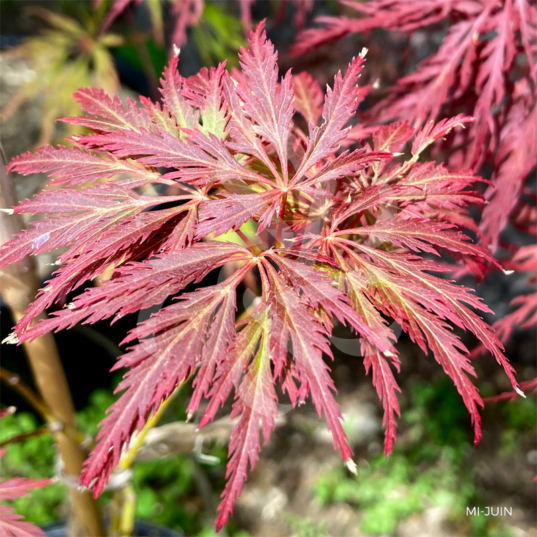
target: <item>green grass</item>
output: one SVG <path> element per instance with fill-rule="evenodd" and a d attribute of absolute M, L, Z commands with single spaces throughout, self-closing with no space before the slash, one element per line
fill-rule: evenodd
<path fill-rule="evenodd" d="M 287 518 L 287 522 L 293 533 L 293 537 L 330 537 L 330 535 L 327 522 L 318 522 L 306 517 L 300 517 L 296 515 L 289 515 Z"/>
<path fill-rule="evenodd" d="M 319 480 L 316 486 L 316 495 L 322 504 L 345 502 L 361 511 L 361 531 L 369 535 L 392 535 L 401 521 L 415 513 L 419 513 L 430 507 L 446 507 L 449 512 L 449 521 L 476 537 L 509 536 L 509 530 L 497 521 L 483 516 L 466 517 L 466 507 L 484 506 L 484 493 L 475 486 L 476 476 L 469 457 L 472 446 L 471 432 L 468 426 L 469 418 L 457 392 L 448 379 L 434 384 L 414 384 L 409 388 L 410 397 L 400 421 L 400 431 L 405 431 L 387 461 L 382 453 L 369 460 L 369 465 L 359 469 L 358 476 L 354 478 L 340 468 L 333 470 Z M 535 427 L 535 402 L 516 401 L 505 411 L 506 431 L 515 443 L 519 430 Z"/>

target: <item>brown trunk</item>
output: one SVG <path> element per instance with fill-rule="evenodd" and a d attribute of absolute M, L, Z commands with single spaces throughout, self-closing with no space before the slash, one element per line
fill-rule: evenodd
<path fill-rule="evenodd" d="M 53 415 L 68 425 L 75 427 L 75 413 L 72 399 L 53 335 L 49 334 L 23 345 L 33 372 L 36 384 L 43 399 Z M 33 263 L 28 259 L 18 265 L 12 265 L 0 270 L 0 293 L 4 301 L 11 311 L 15 322 L 20 319 L 37 292 L 39 284 Z M 71 486 L 70 497 L 74 515 L 69 533 L 72 537 L 100 537 L 105 535 L 99 510 L 90 492 L 80 492 Z M 84 450 L 77 442 L 62 433 L 57 433 L 56 439 L 65 474 L 76 480 L 80 474 L 85 456 Z M 10 215 L 0 212 L 0 246 L 22 229 L 23 223 L 18 215 Z M 12 184 L 6 173 L 5 166 L 1 165 L 0 174 L 0 208 L 11 208 L 16 202 Z"/>

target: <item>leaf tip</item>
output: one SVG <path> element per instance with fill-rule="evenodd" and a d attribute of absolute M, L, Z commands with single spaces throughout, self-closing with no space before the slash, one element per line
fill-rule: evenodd
<path fill-rule="evenodd" d="M 15 332 L 11 332 L 2 342 L 4 344 L 17 344 L 19 343 L 19 339 L 16 334 Z"/>
<path fill-rule="evenodd" d="M 10 406 L 0 412 L 0 417 L 4 417 L 7 415 L 11 415 L 15 413 L 17 409 L 15 406 Z"/>
<path fill-rule="evenodd" d="M 353 475 L 357 475 L 358 473 L 356 464 L 352 458 L 350 458 L 343 462 L 351 474 L 352 473 Z"/>

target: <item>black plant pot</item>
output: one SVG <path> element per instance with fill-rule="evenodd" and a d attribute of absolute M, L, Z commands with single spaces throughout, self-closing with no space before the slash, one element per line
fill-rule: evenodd
<path fill-rule="evenodd" d="M 134 528 L 133 537 L 185 537 L 184 534 L 168 528 L 142 521 L 137 521 Z M 58 522 L 43 528 L 45 536 L 50 537 L 69 537 L 66 532 L 66 527 L 64 522 Z"/>

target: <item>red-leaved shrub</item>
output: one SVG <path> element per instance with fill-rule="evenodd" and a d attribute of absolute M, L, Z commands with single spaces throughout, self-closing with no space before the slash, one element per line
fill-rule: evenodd
<path fill-rule="evenodd" d="M 384 405 L 385 451 L 390 454 L 395 436 L 398 386 L 392 371 L 401 365 L 388 319 L 394 319 L 425 353 L 429 352 L 452 379 L 470 413 L 477 443 L 480 437 L 480 395 L 469 377 L 475 375 L 467 350 L 452 328 L 471 331 L 493 355 L 518 390 L 513 372 L 493 331 L 474 311 L 490 311 L 469 289 L 434 274 L 445 270 L 439 252 L 480 258 L 495 263 L 488 252 L 470 241 L 455 225 L 467 217 L 467 204 L 484 203 L 472 186 L 481 179 L 468 171 L 453 172 L 441 164 L 419 161 L 429 146 L 472 118 L 458 116 L 416 129 L 404 122 L 382 127 L 373 136 L 372 147 L 349 148 L 347 127 L 366 91 L 356 85 L 364 64 L 363 55 L 353 59 L 344 75 L 338 73 L 324 95 L 311 77 L 286 75 L 278 80 L 277 56 L 260 23 L 240 57 L 242 70 L 232 77 L 222 64 L 184 80 L 177 71 L 177 56 L 171 60 L 162 77 L 162 105 L 144 98 L 126 103 L 97 89 L 81 89 L 75 96 L 87 115 L 65 120 L 88 128 L 91 133 L 76 139 L 74 149 L 46 147 L 13 159 L 9 169 L 24 174 L 46 172 L 52 177 L 45 191 L 13 208 L 15 212 L 48 215 L 0 249 L 0 265 L 17 262 L 26 256 L 66 247 L 57 260 L 59 266 L 7 340 L 22 343 L 47 332 L 133 313 L 176 297 L 129 333 L 123 343 L 131 345 L 113 369 L 128 368 L 118 390 L 121 394 L 102 423 L 98 443 L 86 463 L 81 482 L 100 494 L 131 436 L 181 383 L 194 375 L 189 412 L 194 414 L 205 400 L 199 427 L 204 427 L 234 391 L 235 399 L 231 416 L 238 419 L 231 436 L 226 484 L 217 525 L 224 526 L 261 447 L 260 427 L 267 442 L 278 411 L 278 385 L 295 406 L 310 397 L 319 415 L 323 414 L 345 464 L 353 470 L 352 451 L 345 434 L 326 357 L 331 357 L 330 336 L 334 322 L 346 323 L 359 337 L 365 366 Z M 99 287 L 87 289 L 50 318 L 34 324 L 35 316 L 55 303 L 64 303 L 71 292 L 111 268 L 114 275 Z M 256 276 L 260 295 L 244 311 L 236 296 L 246 277 Z M 225 265 L 237 268 L 218 283 L 183 293 L 184 288 Z M 248 237 L 242 226 L 249 221 L 256 226 L 256 235 Z M 412 141 L 406 159 L 392 153 Z M 147 195 L 164 187 L 168 195 Z M 299 127 L 309 121 L 306 132 Z"/>

